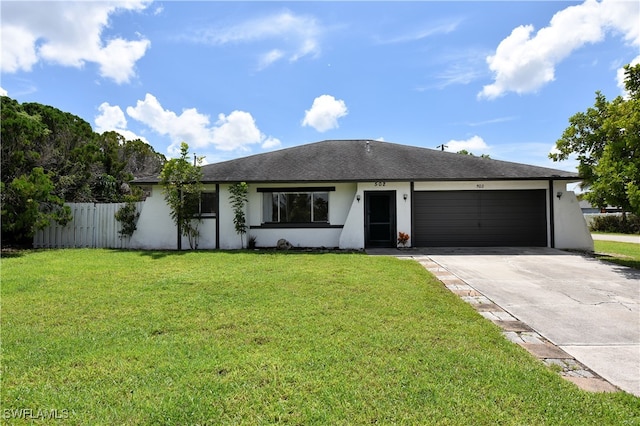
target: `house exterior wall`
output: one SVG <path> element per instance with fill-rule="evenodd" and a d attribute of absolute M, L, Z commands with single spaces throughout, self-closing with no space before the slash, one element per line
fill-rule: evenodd
<path fill-rule="evenodd" d="M 565 190 L 567 186 L 565 182 L 554 182 L 553 191 L 554 196 L 555 218 L 554 226 L 555 232 L 555 247 L 561 249 L 570 249 L 592 251 L 594 250 L 594 244 L 583 214 L 576 196 L 574 192 Z M 563 193 L 559 198 L 557 197 L 558 193 Z"/>
<path fill-rule="evenodd" d="M 566 190 L 567 181 L 553 181 L 553 206 L 554 214 L 552 218 L 550 202 L 547 201 L 547 217 L 548 241 L 551 246 L 551 220 L 553 220 L 554 240 L 553 246 L 560 249 L 593 250 L 593 241 L 587 227 L 574 192 Z M 549 199 L 549 182 L 545 180 L 534 180 L 530 181 L 470 181 L 448 182 L 415 182 L 414 191 L 432 191 L 439 190 L 446 191 L 469 190 L 520 190 L 543 189 L 547 191 L 547 200 Z M 561 199 L 557 198 L 557 192 L 562 192 Z"/>
<path fill-rule="evenodd" d="M 138 249 L 177 249 L 177 235 L 176 228 L 170 216 L 170 210 L 165 200 L 160 186 L 154 185 L 146 199 L 137 224 L 137 228 L 131 238 L 130 247 Z"/>
<path fill-rule="evenodd" d="M 245 213 L 249 227 L 244 243 L 246 247 L 247 238 L 255 237 L 257 247 L 275 247 L 279 239 L 286 239 L 295 247 L 339 247 L 339 240 L 355 195 L 357 185 L 353 183 L 273 184 L 249 184 L 248 202 L 245 211 Z M 305 227 L 295 228 L 273 227 L 263 226 L 263 192 L 258 192 L 258 188 L 276 189 L 281 188 L 310 188 L 320 186 L 328 186 L 335 187 L 335 191 L 329 191 L 329 224 L 335 227 L 327 228 L 313 228 Z M 220 249 L 236 249 L 241 248 L 241 241 L 239 236 L 235 231 L 233 220 L 234 214 L 228 202 L 230 185 L 220 185 Z"/>
<path fill-rule="evenodd" d="M 160 185 L 153 185 L 141 211 L 136 230 L 131 238 L 130 247 L 136 249 L 160 249 L 173 250 L 177 249 L 177 228 L 170 215 L 170 209 L 166 202 Z M 214 249 L 216 238 L 215 231 L 217 218 L 207 218 L 202 220 L 199 226 L 200 236 L 198 243 L 198 249 Z M 186 237 L 182 237 L 182 250 L 190 249 L 189 242 Z M 215 185 L 205 185 L 205 191 L 215 191 Z"/>
<path fill-rule="evenodd" d="M 242 241 L 236 232 L 233 222 L 234 214 L 229 202 L 229 184 L 219 184 L 219 217 L 203 219 L 200 225 L 199 249 L 216 249 L 216 222 L 219 221 L 219 249 L 238 249 L 247 244 L 248 237 L 255 236 L 257 247 L 274 247 L 279 239 L 284 238 L 296 247 L 338 247 L 342 249 L 363 249 L 365 245 L 364 226 L 364 192 L 369 191 L 396 191 L 396 219 L 397 231 L 411 235 L 412 203 L 412 190 L 410 182 L 371 182 L 351 183 L 275 184 L 250 184 L 245 214 L 250 228 Z M 500 190 L 514 190 L 543 189 L 547 191 L 548 242 L 551 242 L 551 219 L 555 236 L 554 247 L 564 249 L 593 250 L 593 242 L 574 193 L 566 190 L 567 181 L 553 182 L 553 192 L 554 216 L 550 215 L 549 184 L 547 180 L 534 181 L 481 181 L 439 182 L 414 182 L 413 191 Z M 278 228 L 262 226 L 262 194 L 257 188 L 313 187 L 332 186 L 336 190 L 329 193 L 329 228 Z M 130 247 L 140 249 L 177 249 L 177 231 L 159 185 L 155 185 L 143 206 L 137 229 L 130 241 Z M 189 242 L 183 236 L 182 249 L 189 249 Z M 205 190 L 215 190 L 215 185 L 206 185 Z M 562 192 L 562 196 L 557 199 L 557 192 Z M 411 238 L 406 246 L 413 245 Z"/>
<path fill-rule="evenodd" d="M 338 246 L 343 249 L 363 249 L 365 246 L 365 238 L 364 231 L 365 225 L 364 196 L 364 192 L 369 191 L 396 191 L 396 222 L 397 232 L 411 233 L 411 184 L 408 182 L 392 182 L 378 181 L 376 182 L 361 182 L 357 184 L 357 189 L 352 198 L 346 222 L 340 237 Z M 407 248 L 411 246 L 411 238 L 407 244 Z M 404 197 L 405 193 L 407 197 L 405 201 Z M 356 199 L 359 195 L 360 200 Z"/>

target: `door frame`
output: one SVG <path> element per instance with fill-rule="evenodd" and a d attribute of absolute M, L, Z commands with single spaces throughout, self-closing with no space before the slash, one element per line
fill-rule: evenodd
<path fill-rule="evenodd" d="M 396 190 L 385 190 L 383 191 L 364 191 L 364 222 L 365 248 L 382 247 L 397 247 L 397 241 L 396 237 L 397 233 L 397 221 Z M 370 225 L 372 224 L 370 218 L 370 205 L 372 196 L 387 196 L 389 203 L 388 207 L 389 221 L 381 222 L 376 222 L 373 224 L 388 224 L 389 228 L 389 240 L 372 240 L 371 238 Z"/>

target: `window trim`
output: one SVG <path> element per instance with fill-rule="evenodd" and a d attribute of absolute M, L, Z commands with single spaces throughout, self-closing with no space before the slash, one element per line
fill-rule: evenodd
<path fill-rule="evenodd" d="M 250 226 L 250 229 L 298 229 L 302 228 L 317 229 L 339 229 L 344 228 L 344 225 L 332 225 L 326 222 L 319 222 L 311 223 L 301 222 L 287 223 L 267 222 L 260 225 L 254 225 Z"/>
<path fill-rule="evenodd" d="M 295 192 L 299 193 L 304 192 L 304 193 L 317 192 L 335 192 L 336 188 L 335 187 L 271 187 L 267 188 L 263 187 L 256 188 L 258 193 L 273 192 Z"/>
<path fill-rule="evenodd" d="M 335 187 L 272 187 L 266 188 L 257 188 L 257 192 L 263 194 L 262 201 L 263 208 L 262 213 L 261 227 L 286 228 L 314 228 L 331 227 L 329 219 L 329 193 L 335 191 Z M 307 194 L 310 199 L 310 213 L 311 221 L 307 222 L 295 222 L 265 221 L 264 213 L 265 203 L 264 194 L 277 194 Z M 314 193 L 327 193 L 327 221 L 313 221 L 314 213 Z"/>
<path fill-rule="evenodd" d="M 199 199 L 199 206 L 198 204 L 199 210 L 197 216 L 202 219 L 216 219 L 218 214 L 218 192 L 211 190 L 204 190 L 200 192 Z M 206 213 L 202 213 L 202 194 L 206 194 L 204 193 L 211 194 L 215 194 L 215 199 L 213 204 L 214 212 Z"/>

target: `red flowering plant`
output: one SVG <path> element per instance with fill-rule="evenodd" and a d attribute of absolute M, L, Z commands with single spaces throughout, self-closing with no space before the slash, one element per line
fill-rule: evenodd
<path fill-rule="evenodd" d="M 406 247 L 406 245 L 408 241 L 410 238 L 409 234 L 403 232 L 399 232 L 397 241 L 398 243 L 398 245 L 402 245 L 402 247 Z"/>

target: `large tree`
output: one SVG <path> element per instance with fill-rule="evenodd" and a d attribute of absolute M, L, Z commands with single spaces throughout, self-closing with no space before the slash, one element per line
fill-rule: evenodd
<path fill-rule="evenodd" d="M 601 92 L 596 92 L 595 104 L 584 112 L 579 112 L 569 119 L 570 124 L 556 143 L 557 151 L 549 155 L 555 161 L 565 160 L 574 154 L 579 162 L 578 170 L 583 179 L 583 187 L 588 191 L 584 197 L 598 208 L 610 205 L 621 207 L 625 212 L 632 212 L 640 216 L 640 64 L 633 66 L 625 66 L 625 84 L 627 96 L 620 96 L 609 102 Z"/>
<path fill-rule="evenodd" d="M 186 236 L 192 249 L 197 248 L 199 233 L 198 227 L 201 219 L 199 214 L 200 198 L 202 190 L 202 172 L 199 164 L 203 160 L 197 159 L 196 164 L 192 164 L 189 159 L 189 148 L 187 143 L 181 142 L 181 157 L 169 160 L 165 165 L 160 175 L 160 180 L 167 203 L 171 211 L 171 216 L 178 229 L 178 249 L 181 250 L 181 237 Z"/>
<path fill-rule="evenodd" d="M 127 183 L 136 177 L 158 175 L 166 159 L 141 140 L 128 141 L 116 132 L 94 133 L 89 123 L 79 117 L 50 106 L 34 103 L 21 103 L 3 95 L 0 99 L 0 156 L 1 184 L 0 196 L 3 245 L 14 245 L 26 243 L 35 230 L 47 225 L 50 220 L 65 221 L 69 219 L 68 211 L 62 207 L 64 202 L 122 202 L 126 196 L 136 196 L 136 189 Z"/>

